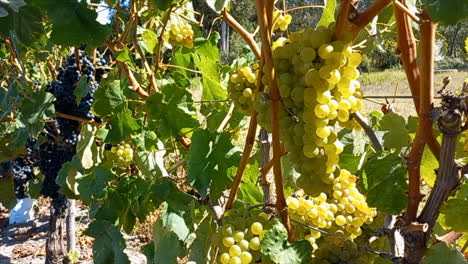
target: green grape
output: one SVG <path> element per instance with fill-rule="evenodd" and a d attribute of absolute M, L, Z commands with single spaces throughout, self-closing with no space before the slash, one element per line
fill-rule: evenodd
<path fill-rule="evenodd" d="M 235 245 L 234 245 L 229 248 L 229 254 L 231 257 L 240 256 L 240 255 L 242 251 L 240 247 L 241 246 Z"/>
<path fill-rule="evenodd" d="M 235 241 L 233 237 L 224 237 L 222 240 L 223 245 L 226 247 L 230 247 L 235 244 Z"/>
<path fill-rule="evenodd" d="M 228 93 L 229 98 L 233 100 L 235 105 L 243 112 L 247 115 L 249 115 L 253 112 L 254 104 L 253 91 L 256 89 L 257 71 L 248 66 L 241 66 L 233 72 L 230 76 L 228 84 Z"/>
<path fill-rule="evenodd" d="M 221 263 L 224 264 L 229 264 L 231 258 L 229 254 L 228 253 L 224 253 L 220 255 L 220 259 L 219 257 Z"/>
<path fill-rule="evenodd" d="M 252 224 L 251 229 L 251 230 L 254 235 L 258 235 L 262 233 L 263 231 L 263 225 L 261 223 L 257 222 L 256 222 Z"/>
<path fill-rule="evenodd" d="M 193 48 L 194 32 L 192 29 L 191 25 L 182 23 L 177 23 L 179 24 L 171 24 L 170 26 L 170 30 L 166 31 L 164 34 L 165 39 L 172 45 L 177 46 L 183 46 L 189 48 Z"/>
<path fill-rule="evenodd" d="M 242 251 L 248 250 L 249 248 L 249 242 L 247 240 L 243 239 L 244 240 L 241 240 L 238 244 L 240 247 Z"/>
<path fill-rule="evenodd" d="M 322 104 L 320 105 L 316 105 L 314 109 L 314 111 L 315 115 L 319 118 L 326 118 L 330 111 L 330 109 L 328 105 L 326 104 Z"/>
<path fill-rule="evenodd" d="M 119 145 L 113 146 L 109 152 L 108 153 L 109 158 L 110 157 L 111 161 L 117 165 L 117 167 L 128 167 L 133 161 L 133 150 L 129 144 L 121 144 Z"/>
<path fill-rule="evenodd" d="M 241 241 L 244 237 L 245 236 L 244 232 L 240 231 L 236 231 L 233 235 L 234 240 L 237 242 Z"/>
<path fill-rule="evenodd" d="M 318 52 L 319 56 L 323 59 L 326 59 L 330 57 L 334 49 L 332 45 L 327 44 L 322 44 L 318 50 Z"/>
<path fill-rule="evenodd" d="M 315 59 L 316 55 L 316 52 L 314 48 L 310 47 L 306 47 L 301 50 L 300 56 L 302 60 L 302 61 L 307 62 L 311 62 Z"/>
<path fill-rule="evenodd" d="M 239 256 L 233 256 L 235 257 L 231 257 L 229 264 L 242 264 L 242 262 Z"/>
<path fill-rule="evenodd" d="M 247 264 L 251 263 L 252 259 L 252 255 L 248 252 L 242 252 L 240 256 L 240 258 L 242 262 L 242 264 Z"/>
<path fill-rule="evenodd" d="M 249 245 L 250 249 L 255 250 L 253 251 L 258 251 L 260 248 L 260 238 L 258 237 L 254 237 L 249 241 Z"/>
<path fill-rule="evenodd" d="M 326 138 L 331 134 L 331 130 L 330 127 L 326 126 L 324 127 L 318 127 L 316 131 L 316 135 L 321 138 Z"/>

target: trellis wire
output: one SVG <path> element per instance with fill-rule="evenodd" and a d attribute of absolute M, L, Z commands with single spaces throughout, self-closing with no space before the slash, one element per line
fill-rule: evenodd
<path fill-rule="evenodd" d="M 396 263 L 400 263 L 400 258 L 392 255 L 388 253 L 375 250 L 372 249 L 364 245 L 359 244 L 347 238 L 339 237 L 331 233 L 316 227 L 314 227 L 294 219 L 289 219 L 293 222 L 301 225 L 307 228 L 318 232 L 325 235 L 332 237 L 336 237 L 353 243 L 358 247 L 364 249 L 369 252 L 377 255 L 381 257 L 389 260 Z M 250 207 L 257 207 L 262 206 L 262 204 L 256 205 L 250 204 L 250 203 L 239 200 L 236 199 L 236 201 L 242 204 L 247 205 Z"/>
<path fill-rule="evenodd" d="M 365 99 L 408 99 L 419 98 L 419 96 L 403 95 L 398 96 L 392 95 L 387 96 L 383 95 L 382 96 L 378 95 L 371 95 L 367 96 L 363 96 L 362 98 Z M 201 104 L 208 103 L 227 102 L 234 101 L 231 99 L 221 99 L 219 100 L 210 100 L 194 101 L 194 103 Z M 468 96 L 462 96 L 459 98 L 464 99 L 468 99 Z M 436 99 L 442 99 L 442 97 L 441 96 L 437 96 L 433 98 Z"/>

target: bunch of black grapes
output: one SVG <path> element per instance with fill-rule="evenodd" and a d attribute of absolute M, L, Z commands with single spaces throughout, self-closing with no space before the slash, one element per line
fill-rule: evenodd
<path fill-rule="evenodd" d="M 52 199 L 52 206 L 56 215 L 63 214 L 67 206 L 67 201 L 65 196 L 59 192 L 60 187 L 55 181 L 64 163 L 71 161 L 76 152 L 76 146 L 80 129 L 80 122 L 66 118 L 57 117 L 47 122 L 41 134 L 46 138 L 36 145 L 36 139 L 31 137 L 26 144 L 26 153 L 9 162 L 2 163 L 3 170 L 12 173 L 14 178 L 16 196 L 19 200 L 28 196 L 25 186 L 28 180 L 32 179 L 34 166 L 38 166 L 45 177 L 41 187 L 41 194 Z M 55 96 L 54 104 L 56 112 L 85 119 L 97 119 L 90 111 L 94 98 L 94 93 L 99 86 L 99 82 L 108 71 L 108 62 L 97 52 L 96 66 L 92 59 L 83 50 L 66 57 L 63 66 L 58 68 L 58 77 L 47 86 L 47 91 Z M 75 95 L 78 84 L 83 78 L 86 82 L 87 88 L 79 101 Z"/>

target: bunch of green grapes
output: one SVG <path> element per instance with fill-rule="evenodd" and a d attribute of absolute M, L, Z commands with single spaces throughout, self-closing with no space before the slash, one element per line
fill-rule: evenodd
<path fill-rule="evenodd" d="M 288 27 L 292 20 L 292 16 L 288 14 L 284 15 L 282 10 L 275 10 L 273 14 L 274 28 L 274 30 L 278 30 L 279 29 L 282 31 L 286 31 Z"/>
<path fill-rule="evenodd" d="M 225 264 L 245 264 L 254 263 L 261 258 L 260 247 L 261 249 L 261 242 L 267 230 L 271 227 L 268 221 L 268 215 L 255 209 L 252 210 L 242 209 L 240 210 L 232 210 L 226 213 L 223 221 L 224 225 L 221 229 L 222 236 L 219 242 L 219 246 L 218 263 Z"/>
<path fill-rule="evenodd" d="M 245 114 L 250 115 L 252 111 L 254 99 L 254 92 L 256 88 L 257 78 L 257 71 L 248 66 L 242 66 L 237 69 L 231 74 L 229 79 L 228 86 L 229 98 L 233 99 L 236 106 L 240 108 Z"/>
<path fill-rule="evenodd" d="M 164 33 L 165 38 L 171 45 L 178 46 L 184 46 L 188 48 L 193 48 L 194 34 L 194 32 L 190 24 L 180 23 L 176 23 L 178 24 L 172 24 L 170 25 L 170 29 Z"/>
<path fill-rule="evenodd" d="M 112 146 L 108 154 L 111 160 L 119 166 L 117 167 L 126 167 L 130 165 L 132 163 L 134 151 L 133 150 L 129 144 L 119 144 L 121 145 Z"/>
<path fill-rule="evenodd" d="M 298 32 L 291 33 L 289 39 L 275 44 L 273 55 L 281 101 L 280 118 L 280 135 L 288 153 L 288 157 L 295 166 L 295 170 L 302 175 L 297 180 L 296 185 L 301 188 L 308 194 L 317 195 L 327 186 L 331 186 L 339 171 L 338 165 L 339 155 L 343 150 L 344 146 L 337 138 L 337 134 L 335 130 L 336 124 L 349 128 L 361 129 L 359 125 L 354 119 L 350 119 L 351 114 L 362 109 L 362 94 L 358 80 L 359 72 L 356 68 L 361 63 L 361 55 L 353 51 L 351 42 L 344 40 L 331 41 L 332 30 L 325 27 L 320 27 L 316 29 L 309 29 Z M 268 114 L 269 104 L 267 96 L 260 94 L 256 99 L 255 107 L 259 115 L 258 120 L 259 124 L 268 128 L 269 119 Z M 318 185 L 316 179 L 322 179 Z"/>
<path fill-rule="evenodd" d="M 381 237 L 370 242 L 368 241 L 369 237 L 362 236 L 363 239 L 359 241 L 346 240 L 336 236 L 328 236 L 330 237 L 325 237 L 319 241 L 318 249 L 314 253 L 312 264 L 339 264 L 343 263 L 352 264 L 373 264 L 378 255 L 367 251 L 363 246 L 379 251 L 383 249 L 385 245 L 385 239 Z"/>
<path fill-rule="evenodd" d="M 356 177 L 352 175 L 348 170 L 341 169 L 339 174 L 333 182 L 333 189 L 328 195 L 322 191 L 318 196 L 307 199 L 303 197 L 296 198 L 290 195 L 287 199 L 288 208 L 291 218 L 304 223 L 327 231 L 333 233 L 338 233 L 349 239 L 353 239 L 361 235 L 362 231 L 361 227 L 365 224 L 371 224 L 374 218 L 377 214 L 376 210 L 368 206 L 364 197 L 355 186 Z M 317 248 L 316 239 L 320 238 L 320 233 L 314 231 L 305 237 L 312 244 L 313 248 Z"/>

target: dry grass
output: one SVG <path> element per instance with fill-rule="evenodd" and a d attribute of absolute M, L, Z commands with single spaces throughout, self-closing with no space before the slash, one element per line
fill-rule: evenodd
<path fill-rule="evenodd" d="M 411 95 L 405 74 L 402 70 L 389 70 L 381 72 L 363 73 L 360 79 L 362 84 L 362 89 L 365 96 L 376 95 L 380 96 L 389 95 L 393 95 L 397 86 L 398 88 L 397 95 Z M 468 78 L 468 72 L 459 71 L 461 72 L 438 72 L 435 76 L 435 86 L 436 92 L 442 85 L 443 77 L 450 76 L 452 80 L 448 87 L 450 89 L 456 90 L 461 88 L 463 81 Z M 415 108 L 412 99 L 396 99 L 395 105 L 396 107 L 396 112 L 406 117 L 412 115 L 416 115 Z M 364 103 L 364 112 L 369 112 L 375 110 L 380 110 L 381 106 L 376 103 L 365 100 Z M 385 103 L 385 99 L 375 99 L 374 101 Z M 439 101 L 436 100 L 435 105 L 437 105 Z"/>

